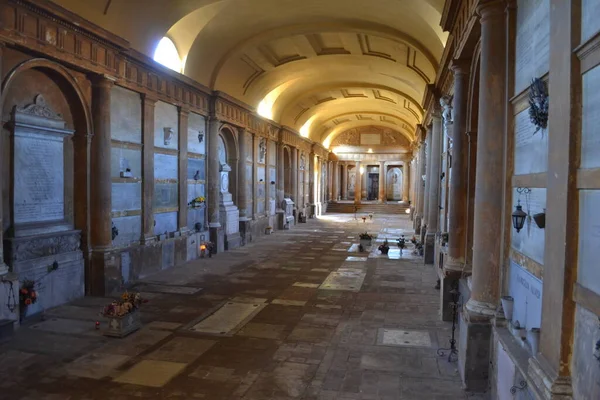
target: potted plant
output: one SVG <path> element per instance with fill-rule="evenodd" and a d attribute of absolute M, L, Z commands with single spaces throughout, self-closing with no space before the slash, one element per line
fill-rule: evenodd
<path fill-rule="evenodd" d="M 36 290 L 34 289 L 35 281 L 25 279 L 19 292 L 20 308 L 21 320 L 25 317 L 28 307 L 36 303 L 38 298 Z"/>
<path fill-rule="evenodd" d="M 405 235 L 400 235 L 402 236 L 398 239 L 397 240 L 399 249 L 400 249 L 402 255 L 403 250 L 406 246 L 406 240 L 404 236 Z"/>
<path fill-rule="evenodd" d="M 204 207 L 205 203 L 205 198 L 202 196 L 200 196 L 195 198 L 187 204 L 189 205 L 187 206 L 194 208 L 200 208 Z"/>
<path fill-rule="evenodd" d="M 273 228 L 271 226 L 267 226 L 265 230 L 265 234 L 267 235 L 271 235 Z"/>
<path fill-rule="evenodd" d="M 369 234 L 366 232 L 360 234 L 360 244 L 364 247 L 369 247 L 373 244 L 372 243 L 373 236 Z"/>
<path fill-rule="evenodd" d="M 378 248 L 378 249 L 383 255 L 387 255 L 389 251 L 389 247 L 387 239 L 385 239 L 383 243 Z"/>
<path fill-rule="evenodd" d="M 114 301 L 105 307 L 102 313 L 104 317 L 108 318 L 108 327 L 104 334 L 106 336 L 119 337 L 123 337 L 137 330 L 141 327 L 141 322 L 139 310 L 140 305 L 146 301 L 142 299 L 140 293 L 130 293 L 126 291 L 121 297 L 119 301 Z"/>

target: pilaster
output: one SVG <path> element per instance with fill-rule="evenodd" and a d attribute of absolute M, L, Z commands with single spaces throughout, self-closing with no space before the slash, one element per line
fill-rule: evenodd
<path fill-rule="evenodd" d="M 178 171 L 179 208 L 178 219 L 178 227 L 180 234 L 188 231 L 187 221 L 188 217 L 187 195 L 188 193 L 187 174 L 188 162 L 188 126 L 189 110 L 179 107 L 178 112 L 178 144 L 179 148 Z"/>
<path fill-rule="evenodd" d="M 348 187 L 348 167 L 346 162 L 342 162 L 342 185 L 341 189 L 342 195 L 342 200 L 348 200 L 348 195 L 347 191 Z"/>
<path fill-rule="evenodd" d="M 380 160 L 379 165 L 379 182 L 378 199 L 378 203 L 382 204 L 386 202 L 386 196 L 385 191 L 386 187 L 386 169 L 385 162 Z"/>
<path fill-rule="evenodd" d="M 224 232 L 221 225 L 220 220 L 219 199 L 220 201 L 220 176 L 218 152 L 220 121 L 214 116 L 210 116 L 209 119 L 207 159 L 208 161 L 208 185 L 207 196 L 209 223 L 210 239 L 215 245 L 216 253 L 224 251 Z"/>
<path fill-rule="evenodd" d="M 439 229 L 440 195 L 441 159 L 442 143 L 442 120 L 439 112 L 436 108 L 432 115 L 430 168 L 428 172 L 429 183 L 428 186 L 428 198 L 427 227 L 424 245 L 424 264 L 433 264 L 436 256 L 435 251 L 435 239 Z"/>
<path fill-rule="evenodd" d="M 360 172 L 360 163 L 358 160 L 355 164 L 355 193 L 354 204 L 361 204 L 362 196 L 361 186 L 362 180 L 362 175 Z"/>
<path fill-rule="evenodd" d="M 410 187 L 409 182 L 410 184 L 410 162 L 404 160 L 403 165 L 403 181 L 402 200 L 403 202 L 408 203 L 410 199 L 409 193 Z"/>
<path fill-rule="evenodd" d="M 143 141 L 142 155 L 142 232 L 140 240 L 144 244 L 152 243 L 156 241 L 156 237 L 154 233 L 154 214 L 153 210 L 154 194 L 154 118 L 156 99 L 142 95 L 142 143 Z"/>

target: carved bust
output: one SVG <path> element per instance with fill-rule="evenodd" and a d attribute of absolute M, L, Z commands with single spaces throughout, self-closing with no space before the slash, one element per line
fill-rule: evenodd
<path fill-rule="evenodd" d="M 440 98 L 440 104 L 442 108 L 442 116 L 444 120 L 444 123 L 449 123 L 453 122 L 452 119 L 452 97 L 447 95 L 445 95 Z"/>

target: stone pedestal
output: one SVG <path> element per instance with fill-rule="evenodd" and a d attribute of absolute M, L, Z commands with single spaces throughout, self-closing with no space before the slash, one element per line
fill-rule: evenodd
<path fill-rule="evenodd" d="M 226 164 L 222 164 L 220 169 L 221 181 L 221 189 L 219 207 L 220 222 L 224 232 L 224 250 L 232 249 L 241 246 L 241 238 L 239 232 L 239 211 L 232 201 L 232 196 L 228 189 L 229 187 L 229 173 L 232 169 Z"/>
<path fill-rule="evenodd" d="M 223 228 L 220 226 L 215 227 L 211 226 L 209 228 L 210 240 L 215 246 L 214 250 L 217 254 L 225 251 L 225 236 Z"/>
<path fill-rule="evenodd" d="M 239 231 L 241 239 L 241 246 L 243 246 L 252 241 L 251 226 L 251 219 L 250 219 L 246 217 L 240 217 L 239 222 Z"/>
<path fill-rule="evenodd" d="M 441 279 L 440 296 L 440 316 L 443 321 L 452 321 L 453 317 L 453 309 L 451 305 L 453 298 L 452 294 L 450 293 L 453 288 L 458 287 L 458 283 L 460 278 L 460 273 L 457 274 L 444 271 Z"/>
<path fill-rule="evenodd" d="M 19 324 L 19 295 L 20 283 L 17 274 L 13 273 L 7 273 L 0 277 L 0 299 L 3 299 L 0 303 L 0 321 L 12 321 L 13 324 L 12 329 L 14 330 L 18 328 Z M 7 339 L 0 334 L 0 341 Z"/>
<path fill-rule="evenodd" d="M 488 383 L 490 367 L 491 343 L 492 330 L 491 319 L 486 319 L 472 320 L 467 310 L 462 312 L 460 320 L 458 345 L 459 355 L 458 361 L 461 378 L 465 389 L 469 391 L 478 392 L 485 392 L 488 388 Z"/>
<path fill-rule="evenodd" d="M 435 247 L 436 237 L 436 233 L 430 233 L 428 230 L 424 236 L 424 264 L 432 264 L 435 262 L 436 254 Z"/>

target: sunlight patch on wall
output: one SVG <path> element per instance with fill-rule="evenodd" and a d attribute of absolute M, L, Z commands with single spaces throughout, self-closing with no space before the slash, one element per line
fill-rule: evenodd
<path fill-rule="evenodd" d="M 155 61 L 177 72 L 182 73 L 184 64 L 181 59 L 178 51 L 175 45 L 172 40 L 167 37 L 163 37 L 160 41 L 157 46 L 153 57 Z"/>

